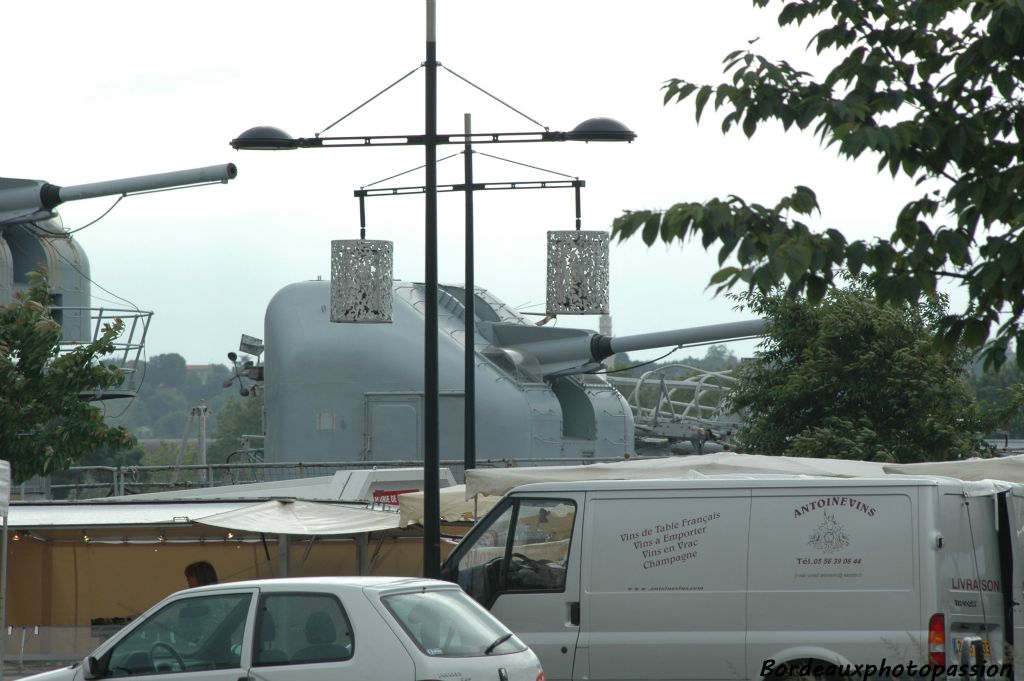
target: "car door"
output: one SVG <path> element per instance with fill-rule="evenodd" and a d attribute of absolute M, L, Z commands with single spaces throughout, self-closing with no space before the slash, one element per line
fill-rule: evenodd
<path fill-rule="evenodd" d="M 334 593 L 304 590 L 300 591 L 263 591 L 257 606 L 249 678 L 254 681 L 337 681 L 341 679 L 390 679 L 413 678 L 414 670 L 411 658 L 362 593 L 355 589 L 343 599 Z"/>
<path fill-rule="evenodd" d="M 248 666 L 248 653 L 255 589 L 230 589 L 185 593 L 163 605 L 126 631 L 100 651 L 97 665 L 103 678 L 130 678 L 134 681 L 147 681 L 158 677 L 163 681 L 191 681 L 198 679 L 213 681 L 236 681 L 245 675 L 244 669 Z"/>

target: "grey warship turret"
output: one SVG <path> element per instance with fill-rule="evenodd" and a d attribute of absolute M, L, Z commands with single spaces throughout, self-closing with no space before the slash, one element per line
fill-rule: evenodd
<path fill-rule="evenodd" d="M 422 370 L 425 287 L 418 283 L 395 281 L 392 324 L 330 324 L 330 282 L 310 281 L 288 285 L 276 294 L 266 309 L 264 385 L 267 462 L 382 462 L 422 460 L 424 411 Z M 761 333 L 763 322 L 758 320 L 613 338 L 589 330 L 536 326 L 484 289 L 475 290 L 475 334 L 471 341 L 476 351 L 476 444 L 478 461 L 509 459 L 534 462 L 620 457 L 635 451 L 633 412 L 622 396 L 601 374 L 601 360 L 615 353 L 750 337 Z M 440 453 L 442 460 L 462 460 L 464 432 L 463 360 L 466 340 L 464 287 L 441 285 L 439 293 Z"/>

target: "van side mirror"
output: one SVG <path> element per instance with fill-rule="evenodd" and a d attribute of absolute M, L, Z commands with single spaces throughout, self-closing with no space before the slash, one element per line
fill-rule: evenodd
<path fill-rule="evenodd" d="M 88 656 L 82 661 L 82 666 L 84 674 L 84 679 L 87 681 L 92 681 L 101 677 L 102 675 L 99 662 L 94 656 Z"/>

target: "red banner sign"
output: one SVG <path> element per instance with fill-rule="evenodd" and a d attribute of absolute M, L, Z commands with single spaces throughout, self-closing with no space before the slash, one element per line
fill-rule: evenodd
<path fill-rule="evenodd" d="M 373 492 L 373 503 L 376 504 L 391 505 L 395 506 L 399 505 L 399 495 L 420 491 L 417 489 L 407 489 L 405 490 L 382 490 Z"/>

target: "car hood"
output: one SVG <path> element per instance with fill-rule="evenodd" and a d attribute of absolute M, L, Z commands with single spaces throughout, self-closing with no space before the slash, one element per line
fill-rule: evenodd
<path fill-rule="evenodd" d="M 52 670 L 27 677 L 22 677 L 21 681 L 73 681 L 79 673 L 80 665 L 76 664 L 71 666 Z"/>

